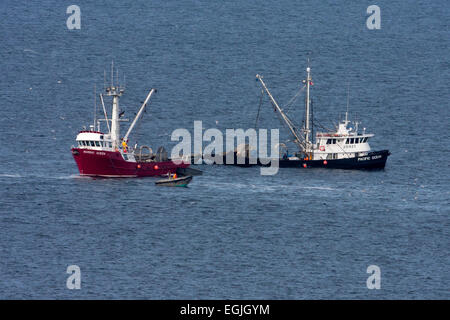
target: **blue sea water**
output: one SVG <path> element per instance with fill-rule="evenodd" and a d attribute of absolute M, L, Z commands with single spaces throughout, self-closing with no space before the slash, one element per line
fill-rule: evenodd
<path fill-rule="evenodd" d="M 450 194 L 449 173 L 449 74 L 450 5 L 448 1 L 254 1 L 22 1 L 2 0 L 0 4 L 0 135 L 3 141 L 0 156 L 0 298 L 63 299 L 81 298 L 212 299 L 449 299 Z M 350 113 L 362 121 L 360 126 L 375 134 L 371 144 L 374 150 L 389 149 L 392 153 L 383 172 L 301 169 L 283 169 L 275 176 L 260 176 L 259 169 L 203 165 L 204 176 L 195 177 L 187 189 L 155 187 L 153 178 L 135 179 L 95 179 L 79 177 L 70 150 L 78 131 L 93 120 L 94 84 L 103 89 L 103 72 L 113 60 L 126 76 L 127 91 L 120 102 L 131 118 L 151 86 L 159 90 L 133 139 L 152 146 L 174 146 L 169 137 L 175 128 L 192 129 L 194 120 L 202 120 L 205 128 L 253 128 L 261 92 L 254 75 L 261 73 L 275 97 L 284 105 L 295 93 L 304 77 L 308 57 L 312 69 L 315 118 L 328 127 L 346 111 L 347 83 L 350 87 Z M 259 127 L 279 128 L 281 124 L 266 99 L 261 112 Z M 366 29 L 366 8 L 375 3 L 381 8 L 381 30 Z M 68 30 L 66 8 L 73 3 L 81 8 L 81 30 Z M 70 264 L 81 267 L 81 290 L 66 289 L 67 268 Z M 376 264 L 381 270 L 381 290 L 367 290 L 367 266 Z M 301 97 L 290 114 L 300 123 L 303 109 Z M 281 130 L 283 139 L 289 139 L 287 131 Z"/>

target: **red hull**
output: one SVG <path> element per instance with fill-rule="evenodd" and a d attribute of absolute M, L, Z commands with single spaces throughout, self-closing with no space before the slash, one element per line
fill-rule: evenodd
<path fill-rule="evenodd" d="M 80 175 L 108 177 L 134 177 L 157 176 L 164 175 L 168 173 L 175 173 L 177 168 L 185 168 L 189 167 L 189 163 L 184 163 L 176 164 L 170 160 L 162 162 L 133 162 L 125 161 L 120 153 L 121 152 L 116 152 L 89 150 L 76 148 L 72 148 L 72 153 L 79 169 Z"/>

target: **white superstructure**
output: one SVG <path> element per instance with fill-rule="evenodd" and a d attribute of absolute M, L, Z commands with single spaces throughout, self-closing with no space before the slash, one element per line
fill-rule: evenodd
<path fill-rule="evenodd" d="M 357 157 L 366 155 L 371 149 L 368 140 L 375 135 L 373 134 L 359 133 L 348 127 L 349 120 L 344 120 L 339 123 L 337 130 L 333 132 L 324 133 L 320 132 L 316 134 L 316 142 L 313 149 L 312 156 L 312 160 L 340 159 Z"/>

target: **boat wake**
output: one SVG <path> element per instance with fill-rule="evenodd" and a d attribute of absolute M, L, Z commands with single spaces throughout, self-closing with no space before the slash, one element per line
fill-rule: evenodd
<path fill-rule="evenodd" d="M 24 177 L 18 174 L 0 174 L 0 177 L 11 178 L 21 178 Z"/>
<path fill-rule="evenodd" d="M 320 190 L 335 191 L 339 189 L 335 189 L 330 187 L 322 187 L 306 186 L 296 186 L 296 188 L 305 189 L 315 189 Z"/>
<path fill-rule="evenodd" d="M 307 189 L 329 191 L 337 191 L 338 189 L 333 188 L 329 187 L 317 186 L 309 186 L 287 185 L 276 184 L 272 185 L 262 184 L 261 185 L 255 184 L 233 183 L 221 183 L 215 182 L 214 187 L 221 189 L 228 189 L 226 190 L 235 189 L 242 190 L 244 189 L 253 192 L 281 192 L 288 189 Z M 207 187 L 209 188 L 212 186 L 208 185 Z"/>
<path fill-rule="evenodd" d="M 81 176 L 77 174 L 63 175 L 56 176 L 40 175 L 36 175 L 30 174 L 30 175 L 10 174 L 0 174 L 0 178 L 31 178 L 50 179 L 85 179 L 90 177 Z"/>
<path fill-rule="evenodd" d="M 24 49 L 23 52 L 31 53 L 36 54 L 37 54 L 39 53 L 31 49 Z"/>

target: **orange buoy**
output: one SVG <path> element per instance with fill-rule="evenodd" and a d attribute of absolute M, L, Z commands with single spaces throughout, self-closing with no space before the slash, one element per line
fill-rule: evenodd
<path fill-rule="evenodd" d="M 324 160 L 323 163 L 325 165 L 327 165 L 327 160 Z"/>
<path fill-rule="evenodd" d="M 141 167 L 140 163 L 139 165 L 138 163 L 137 168 L 140 169 Z"/>
<path fill-rule="evenodd" d="M 155 165 L 154 168 L 154 170 L 158 170 L 159 169 L 158 165 Z"/>

